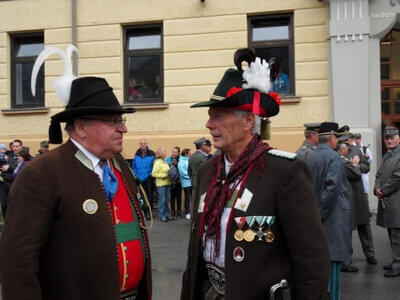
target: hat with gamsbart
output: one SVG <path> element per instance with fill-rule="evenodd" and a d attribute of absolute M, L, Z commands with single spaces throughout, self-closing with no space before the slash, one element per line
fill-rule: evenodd
<path fill-rule="evenodd" d="M 135 112 L 135 108 L 122 108 L 112 89 L 104 78 L 96 77 L 83 77 L 77 78 L 72 71 L 71 56 L 73 51 L 79 54 L 76 46 L 69 45 L 65 53 L 60 49 L 56 47 L 47 47 L 40 53 L 35 62 L 32 73 L 32 78 L 31 82 L 32 94 L 35 95 L 36 78 L 39 71 L 40 67 L 44 62 L 47 57 L 53 54 L 57 54 L 61 57 L 64 64 L 64 68 L 63 75 L 54 81 L 54 89 L 58 97 L 66 106 L 64 110 L 56 114 L 51 117 L 51 123 L 49 129 L 49 142 L 56 144 L 62 143 L 62 134 L 60 122 L 69 122 L 82 116 L 104 114 L 118 114 L 131 113 Z"/>

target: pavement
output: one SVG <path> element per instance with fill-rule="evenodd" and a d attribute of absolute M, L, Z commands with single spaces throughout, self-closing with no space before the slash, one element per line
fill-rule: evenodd
<path fill-rule="evenodd" d="M 179 299 L 182 275 L 186 263 L 187 253 L 187 247 L 190 225 L 189 221 L 183 218 L 165 223 L 162 223 L 155 219 L 153 228 L 149 233 L 151 248 L 153 279 L 153 300 L 175 300 Z M 366 261 L 362 253 L 361 247 L 357 233 L 353 232 L 353 246 L 354 252 L 352 257 L 353 265 L 359 267 L 359 272 L 355 273 L 341 273 L 341 287 L 342 291 L 341 300 L 400 300 L 400 277 L 392 278 L 384 278 L 382 266 L 391 261 L 391 252 L 386 230 L 375 225 L 375 216 L 372 216 L 371 223 L 375 246 L 376 258 L 378 261 L 378 265 L 369 265 Z"/>

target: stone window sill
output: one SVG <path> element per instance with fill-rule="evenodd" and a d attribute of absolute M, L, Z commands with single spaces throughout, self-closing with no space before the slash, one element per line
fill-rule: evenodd
<path fill-rule="evenodd" d="M 49 108 L 47 107 L 42 107 L 38 108 L 24 108 L 6 109 L 2 109 L 1 111 L 3 115 L 11 115 L 30 114 L 44 114 L 49 112 Z"/>

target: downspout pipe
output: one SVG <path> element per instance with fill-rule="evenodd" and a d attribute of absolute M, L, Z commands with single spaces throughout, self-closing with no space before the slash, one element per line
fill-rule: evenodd
<path fill-rule="evenodd" d="M 71 0 L 71 16 L 72 36 L 72 44 L 77 47 L 77 1 L 75 0 Z M 74 74 L 78 74 L 78 67 L 77 60 L 77 56 L 75 52 L 73 52 L 73 57 L 72 62 L 73 72 Z"/>

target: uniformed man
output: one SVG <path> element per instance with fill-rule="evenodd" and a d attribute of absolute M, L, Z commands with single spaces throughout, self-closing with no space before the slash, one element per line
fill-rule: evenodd
<path fill-rule="evenodd" d="M 261 118 L 271 117 L 279 113 L 280 100 L 277 94 L 269 92 L 268 65 L 256 58 L 250 49 L 240 49 L 235 54 L 235 64 L 238 69 L 228 69 L 212 95 L 210 101 L 196 104 L 192 107 L 209 107 L 209 118 L 206 125 L 213 139 L 213 146 L 221 151 L 210 160 L 201 165 L 198 172 L 197 185 L 188 254 L 188 263 L 184 273 L 181 300 L 207 299 L 246 300 L 270 299 L 270 292 L 274 294 L 280 285 L 283 292 L 298 300 L 328 299 L 327 293 L 329 273 L 329 259 L 327 243 L 323 231 L 312 188 L 310 173 L 304 162 L 296 159 L 296 154 L 273 149 L 263 142 L 261 135 L 264 131 Z M 251 66 L 246 71 L 242 71 L 243 60 Z"/>
<path fill-rule="evenodd" d="M 358 235 L 362 246 L 364 256 L 369 264 L 377 265 L 374 248 L 372 232 L 370 227 L 369 208 L 368 198 L 365 195 L 362 180 L 359 180 L 351 182 L 352 188 L 352 203 L 353 207 L 352 212 L 356 226 Z M 354 135 L 350 131 L 345 131 L 343 135 L 339 137 L 339 141 L 345 143 L 348 147 L 348 152 L 346 156 L 348 159 L 353 160 L 356 156 L 359 162 L 358 165 L 362 175 L 368 175 L 370 168 L 370 163 L 367 157 L 363 154 L 361 148 L 353 144 Z M 342 266 L 342 271 L 347 272 L 355 272 L 359 269 L 349 264 L 347 264 Z M 344 126 L 346 130 L 350 130 L 349 126 Z"/>
<path fill-rule="evenodd" d="M 331 266 L 331 272 L 329 288 L 331 300 L 340 300 L 340 272 L 341 264 L 349 259 L 351 251 L 350 222 L 350 207 L 348 191 L 348 184 L 343 163 L 339 155 L 336 151 L 338 142 L 337 136 L 339 136 L 338 124 L 334 122 L 323 122 L 320 127 L 319 134 L 319 144 L 315 152 L 310 155 L 307 161 L 312 173 L 315 194 L 317 198 L 322 222 L 327 236 L 329 247 Z"/>
<path fill-rule="evenodd" d="M 384 142 L 388 150 L 383 157 L 381 166 L 376 174 L 374 192 L 379 199 L 378 204 L 377 225 L 382 227 L 387 228 L 392 250 L 392 262 L 384 266 L 385 271 L 384 276 L 387 277 L 393 277 L 400 276 L 400 145 L 399 132 L 397 128 L 388 125 L 384 130 Z"/>
<path fill-rule="evenodd" d="M 195 190 L 196 186 L 197 172 L 200 165 L 207 160 L 212 158 L 211 149 L 212 144 L 211 144 L 210 140 L 209 140 L 204 137 L 203 137 L 193 142 L 194 143 L 196 147 L 196 151 L 190 156 L 189 161 L 188 172 L 191 179 L 193 192 Z"/>
<path fill-rule="evenodd" d="M 297 149 L 296 154 L 298 155 L 298 159 L 307 160 L 308 155 L 315 150 L 318 144 L 318 133 L 319 127 L 321 123 L 308 123 L 304 124 L 305 129 L 304 133 L 305 137 L 306 138 L 301 146 Z"/>
<path fill-rule="evenodd" d="M 121 156 L 123 136 L 127 131 L 122 113 L 134 113 L 133 109 L 121 107 L 111 88 L 104 78 L 90 77 L 76 78 L 69 76 L 62 78 L 64 84 L 57 88 L 57 94 L 66 96 L 67 104 L 64 110 L 52 116 L 49 131 L 49 142 L 58 144 L 62 142 L 61 122 L 65 122 L 69 140 L 64 144 L 34 160 L 23 169 L 13 184 L 9 198 L 9 207 L 0 242 L 0 281 L 3 300 L 25 299 L 46 300 L 69 300 L 74 299 L 97 300 L 151 300 L 151 271 L 149 247 L 143 216 L 139 206 L 135 179 L 125 159 Z M 54 53 L 51 48 L 46 49 L 39 56 L 32 70 L 38 70 L 37 64 L 43 62 L 45 53 Z M 67 63 L 64 67 L 67 73 L 73 74 Z M 33 71 L 33 84 L 37 77 Z"/>

